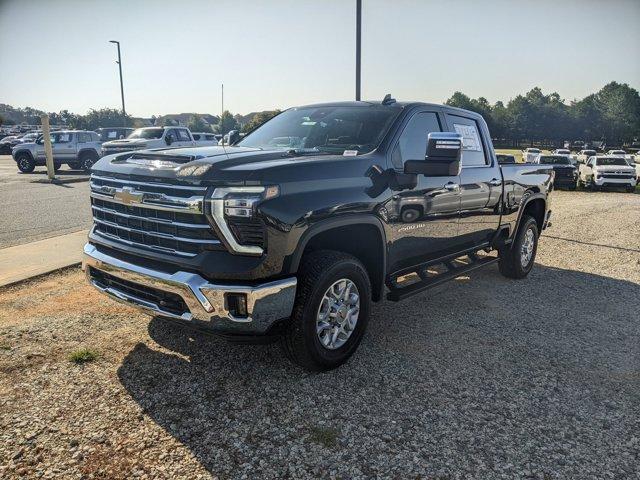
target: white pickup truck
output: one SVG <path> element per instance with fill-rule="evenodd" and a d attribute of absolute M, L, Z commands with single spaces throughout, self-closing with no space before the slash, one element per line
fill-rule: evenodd
<path fill-rule="evenodd" d="M 527 148 L 522 151 L 523 162 L 527 163 L 531 163 L 542 153 L 540 149 L 536 148 Z"/>
<path fill-rule="evenodd" d="M 134 150 L 174 147 L 182 147 L 197 146 L 191 133 L 187 127 L 147 127 L 134 130 L 127 138 L 103 143 L 102 148 L 103 155 L 127 152 Z"/>
<path fill-rule="evenodd" d="M 623 187 L 629 192 L 634 192 L 638 179 L 637 173 L 635 168 L 629 165 L 623 157 L 611 156 L 592 156 L 584 163 L 580 164 L 577 184 L 580 186 L 585 186 L 589 187 L 593 190 L 598 190 L 603 187 Z"/>

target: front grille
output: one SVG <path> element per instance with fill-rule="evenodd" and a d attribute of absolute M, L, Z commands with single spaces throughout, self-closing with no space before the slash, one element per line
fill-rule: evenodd
<path fill-rule="evenodd" d="M 112 289 L 148 302 L 155 304 L 163 310 L 179 316 L 190 312 L 182 297 L 174 293 L 167 292 L 146 286 L 122 279 L 91 267 L 89 267 L 89 274 L 92 281 L 99 287 L 103 289 Z"/>
<path fill-rule="evenodd" d="M 114 241 L 144 249 L 190 257 L 207 250 L 215 250 L 223 248 L 221 243 L 206 219 L 202 207 L 206 187 L 189 186 L 127 180 L 101 176 L 91 175 L 91 192 L 94 223 L 94 233 Z"/>
<path fill-rule="evenodd" d="M 617 179 L 625 179 L 625 180 L 634 178 L 634 175 L 628 174 L 601 174 L 602 178 Z"/>

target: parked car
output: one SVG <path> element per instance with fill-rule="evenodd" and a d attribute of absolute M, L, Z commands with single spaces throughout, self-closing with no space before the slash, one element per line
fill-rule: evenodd
<path fill-rule="evenodd" d="M 572 190 L 576 190 L 576 186 L 578 174 L 577 168 L 573 166 L 568 156 L 564 155 L 540 155 L 531 163 L 543 165 L 548 165 L 552 167 L 554 171 L 554 186 L 560 188 L 568 188 Z"/>
<path fill-rule="evenodd" d="M 611 156 L 591 156 L 586 163 L 580 165 L 579 170 L 578 185 L 588 187 L 594 190 L 598 190 L 603 187 L 623 187 L 629 192 L 633 192 L 637 184 L 638 175 L 635 168 L 629 165 L 623 157 Z"/>
<path fill-rule="evenodd" d="M 17 135 L 9 135 L 0 140 L 0 154 L 5 155 L 11 154 L 11 152 L 14 146 L 20 143 L 21 136 Z"/>
<path fill-rule="evenodd" d="M 596 156 L 597 154 L 596 150 L 590 149 L 586 149 L 579 151 L 577 156 L 576 157 L 576 161 L 578 165 L 586 163 L 592 156 Z"/>
<path fill-rule="evenodd" d="M 496 157 L 497 159 L 499 164 L 514 164 L 516 163 L 516 159 L 514 155 L 508 154 L 497 154 L 496 152 Z"/>
<path fill-rule="evenodd" d="M 106 142 L 115 140 L 119 140 L 127 138 L 134 130 L 133 128 L 123 127 L 102 127 L 95 130 L 98 134 L 102 142 Z"/>
<path fill-rule="evenodd" d="M 575 141 L 571 144 L 570 149 L 573 152 L 578 152 L 585 149 L 585 145 L 586 146 L 584 141 Z"/>
<path fill-rule="evenodd" d="M 201 132 L 192 132 L 193 138 L 197 146 L 206 146 L 217 145 L 218 141 L 215 134 L 211 133 Z"/>
<path fill-rule="evenodd" d="M 523 160 L 525 163 L 529 163 L 533 161 L 536 157 L 542 153 L 540 149 L 536 148 L 527 148 L 522 151 L 522 154 Z"/>
<path fill-rule="evenodd" d="M 571 155 L 571 151 L 568 149 L 557 149 L 552 152 L 553 155 L 560 155 L 568 157 L 572 156 Z"/>
<path fill-rule="evenodd" d="M 67 164 L 71 168 L 89 171 L 94 163 L 100 158 L 101 147 L 100 138 L 96 132 L 80 130 L 55 131 L 50 134 L 54 164 L 56 171 L 63 164 Z M 44 138 L 41 134 L 34 142 L 19 144 L 13 148 L 12 155 L 20 171 L 24 173 L 31 173 L 38 166 L 46 165 Z"/>
<path fill-rule="evenodd" d="M 147 127 L 134 130 L 126 139 L 105 142 L 102 146 L 103 155 L 126 152 L 136 150 L 156 148 L 195 146 L 196 144 L 188 128 L 182 127 Z"/>
<path fill-rule="evenodd" d="M 386 284 L 389 300 L 398 301 L 483 266 L 497 263 L 503 276 L 523 279 L 533 267 L 539 235 L 549 222 L 552 169 L 537 165 L 498 165 L 486 123 L 477 113 L 446 106 L 417 103 L 398 103 L 388 97 L 382 102 L 341 102 L 292 108 L 267 121 L 233 146 L 144 151 L 145 163 L 127 154 L 104 156 L 92 169 L 91 193 L 94 224 L 85 247 L 83 267 L 91 284 L 112 298 L 183 325 L 221 334 L 236 341 L 279 340 L 287 356 L 307 369 L 324 370 L 340 366 L 354 353 L 364 334 L 371 311 L 371 302 L 383 299 Z M 417 221 L 405 218 L 395 205 L 397 195 L 420 198 Z M 296 138 L 296 147 L 273 147 L 283 136 Z M 427 268 L 442 265 L 442 274 L 432 277 Z M 496 251 L 498 256 L 486 256 L 488 250 Z"/>

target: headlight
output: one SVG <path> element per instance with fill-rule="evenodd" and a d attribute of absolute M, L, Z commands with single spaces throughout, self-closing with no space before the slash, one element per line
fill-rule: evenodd
<path fill-rule="evenodd" d="M 261 255 L 265 249 L 260 245 L 246 245 L 242 233 L 242 228 L 248 228 L 262 227 L 259 219 L 255 218 L 258 204 L 262 201 L 277 197 L 279 193 L 279 186 L 248 186 L 246 187 L 223 187 L 215 188 L 208 199 L 207 215 L 210 221 L 218 231 L 223 241 L 231 253 L 254 255 Z M 242 225 L 235 223 L 242 220 Z"/>

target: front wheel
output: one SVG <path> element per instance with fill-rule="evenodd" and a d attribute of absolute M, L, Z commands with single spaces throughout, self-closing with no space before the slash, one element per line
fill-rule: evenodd
<path fill-rule="evenodd" d="M 89 151 L 82 153 L 79 160 L 80 168 L 86 172 L 90 172 L 92 166 L 98 159 L 98 155 L 94 152 Z"/>
<path fill-rule="evenodd" d="M 517 279 L 525 278 L 529 273 L 533 266 L 537 249 L 539 234 L 537 223 L 533 217 L 527 215 L 523 218 L 519 229 L 512 245 L 508 245 L 499 251 L 499 270 L 505 277 Z"/>
<path fill-rule="evenodd" d="M 281 339 L 281 345 L 286 355 L 294 362 L 309 370 L 320 371 L 332 369 L 342 365 L 356 350 L 365 332 L 369 316 L 371 300 L 371 288 L 368 275 L 362 263 L 353 256 L 339 252 L 326 250 L 313 252 L 304 258 L 298 277 L 298 285 L 295 303 L 290 321 Z"/>
<path fill-rule="evenodd" d="M 630 185 L 626 187 L 626 191 L 629 193 L 633 193 L 635 191 L 636 187 Z"/>
<path fill-rule="evenodd" d="M 19 170 L 23 173 L 30 173 L 34 171 L 35 167 L 35 162 L 29 154 L 25 153 L 19 153 L 16 158 L 16 162 Z"/>

